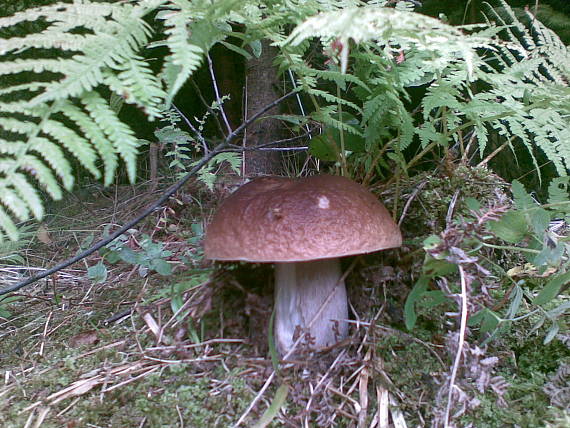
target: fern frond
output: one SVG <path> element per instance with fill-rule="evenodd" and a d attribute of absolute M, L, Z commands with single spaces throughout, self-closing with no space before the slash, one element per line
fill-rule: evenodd
<path fill-rule="evenodd" d="M 34 152 L 41 156 L 62 182 L 65 188 L 70 189 L 73 185 L 74 181 L 72 172 L 72 168 L 63 151 L 59 146 L 47 138 L 40 137 L 36 137 L 28 140 L 27 151 L 30 152 Z M 30 158 L 24 158 L 22 165 L 22 169 L 26 170 L 26 161 L 30 162 Z M 38 169 L 38 165 L 34 163 L 34 169 Z M 39 177 L 35 177 L 39 180 Z"/>
<path fill-rule="evenodd" d="M 114 147 L 98 124 L 93 121 L 85 112 L 70 102 L 61 102 L 61 112 L 75 123 L 88 140 L 92 143 L 95 150 L 103 161 L 104 169 L 104 183 L 110 183 L 113 179 L 118 166 L 118 158 Z"/>
<path fill-rule="evenodd" d="M 437 110 L 444 107 L 452 109 L 461 109 L 462 105 L 458 98 L 462 97 L 460 90 L 456 86 L 443 83 L 432 87 L 430 87 L 425 97 L 423 98 L 422 103 L 424 119 L 428 119 L 434 110 Z"/>
<path fill-rule="evenodd" d="M 101 97 L 97 92 L 86 92 L 80 99 L 95 125 L 102 130 L 105 135 L 109 138 L 116 151 L 127 164 L 127 172 L 130 180 L 134 181 L 135 177 L 135 163 L 139 142 L 130 128 L 119 119 L 111 108 L 108 102 Z"/>
<path fill-rule="evenodd" d="M 152 118 L 159 117 L 162 109 L 160 108 L 161 104 L 166 96 L 166 92 L 162 90 L 160 80 L 153 73 L 147 63 L 143 61 L 141 57 L 134 55 L 124 60 L 123 63 L 117 66 L 117 70 L 122 70 L 117 74 L 104 70 L 105 84 L 117 94 L 122 94 L 125 101 L 136 105 L 144 110 L 146 114 Z"/>
<path fill-rule="evenodd" d="M 359 136 L 363 136 L 361 132 L 354 127 L 349 124 L 334 117 L 332 115 L 337 113 L 334 108 L 334 106 L 330 106 L 330 108 L 322 108 L 317 112 L 313 113 L 312 117 L 328 126 L 351 134 Z"/>
<path fill-rule="evenodd" d="M 183 84 L 194 71 L 201 65 L 203 57 L 205 53 L 202 48 L 194 44 L 188 42 L 191 35 L 187 26 L 190 16 L 182 13 L 178 13 L 165 17 L 165 34 L 167 35 L 166 44 L 172 53 L 167 59 L 163 68 L 162 76 L 167 85 L 167 89 L 168 95 L 166 100 L 168 106 L 174 97 Z"/>
<path fill-rule="evenodd" d="M 92 26 L 94 20 L 105 21 L 105 17 L 112 14 L 113 4 L 103 3 L 76 2 L 73 4 L 61 4 L 61 3 L 25 10 L 8 17 L 4 17 L 0 18 L 0 28 L 8 28 L 24 22 L 32 22 L 40 20 L 50 23 L 59 22 L 72 24 L 68 29 L 78 26 Z M 83 13 L 88 11 L 89 14 Z"/>
<path fill-rule="evenodd" d="M 363 109 L 362 123 L 368 123 L 374 117 L 380 116 L 386 111 L 388 107 L 387 98 L 386 94 L 382 92 L 383 93 L 375 94 L 365 101 Z"/>
<path fill-rule="evenodd" d="M 535 146 L 540 149 L 554 165 L 558 174 L 565 176 L 570 168 L 570 150 L 568 146 L 568 140 L 570 124 L 570 104 L 567 100 L 570 93 L 570 50 L 553 31 L 546 27 L 527 10 L 519 10 L 517 14 L 504 0 L 495 0 L 496 7 L 485 2 L 485 9 L 488 22 L 498 22 L 502 27 L 501 40 L 496 43 L 497 48 L 491 56 L 500 64 L 498 72 L 492 72 L 483 78 L 495 87 L 491 92 L 498 98 L 505 98 L 502 103 L 513 111 L 505 121 L 510 131 L 525 145 L 539 174 L 538 166 L 532 150 Z M 496 129 L 504 129 L 494 124 Z"/>
<path fill-rule="evenodd" d="M 67 157 L 73 157 L 96 178 L 101 175 L 97 160 L 103 160 L 105 184 L 111 183 L 117 168 L 119 156 L 124 160 L 131 180 L 135 179 L 135 160 L 138 142 L 130 128 L 119 120 L 116 113 L 96 91 L 105 86 L 128 102 L 144 110 L 151 119 L 160 115 L 159 108 L 165 97 L 161 82 L 138 53 L 148 44 L 152 31 L 143 18 L 167 0 L 145 0 L 135 3 L 109 3 L 78 0 L 71 4 L 59 4 L 27 10 L 8 17 L 0 17 L 0 28 L 12 29 L 28 21 L 38 21 L 32 32 L 19 30 L 18 37 L 0 40 L 0 77 L 0 127 L 7 133 L 0 141 L 0 240 L 5 233 L 13 240 L 18 233 L 13 221 L 8 221 L 10 215 L 19 220 L 26 220 L 31 216 L 41 218 L 44 212 L 42 202 L 35 188 L 40 187 L 55 200 L 62 197 L 60 185 L 71 189 L 74 179 L 71 164 Z M 32 58 L 28 53 L 31 49 L 35 53 Z"/>
<path fill-rule="evenodd" d="M 214 43 L 222 40 L 232 31 L 227 22 L 233 7 L 238 6 L 239 2 L 230 0 L 211 4 L 196 2 L 196 4 L 187 1 L 173 0 L 169 4 L 170 10 L 160 14 L 158 18 L 164 20 L 166 40 L 159 44 L 168 46 L 171 53 L 166 59 L 161 75 L 167 86 L 167 94 L 166 101 L 168 106 L 186 79 L 200 66 L 205 55 Z"/>
<path fill-rule="evenodd" d="M 6 212 L 0 204 L 0 232 L 5 232 L 0 234 L 0 242 L 2 242 L 3 235 L 6 234 L 11 241 L 16 241 L 18 238 L 18 229 L 16 225 L 11 218 Z M 2 182 L 0 180 L 0 191 L 3 191 L 4 187 Z"/>
<path fill-rule="evenodd" d="M 57 180 L 52 173 L 51 169 L 35 156 L 31 155 L 25 155 L 19 159 L 20 169 L 24 172 L 26 172 L 35 178 L 43 189 L 55 200 L 61 199 L 62 195 L 62 190 Z M 59 176 L 67 182 L 73 183 L 73 176 L 68 173 L 63 176 L 60 172 Z M 9 182 L 13 184 L 13 175 L 9 177 Z M 62 169 L 62 165 L 58 165 L 58 169 Z M 50 159 L 53 163 L 53 160 L 50 155 Z"/>
<path fill-rule="evenodd" d="M 7 75 L 20 73 L 28 71 L 39 74 L 46 71 L 55 73 L 59 73 L 63 75 L 68 73 L 72 70 L 72 66 L 66 61 L 59 59 L 40 59 L 18 59 L 11 61 L 2 62 L 2 67 L 0 67 L 0 75 Z"/>
<path fill-rule="evenodd" d="M 14 216 L 20 220 L 25 220 L 29 218 L 29 210 L 27 205 L 18 195 L 15 191 L 9 188 L 3 188 L 2 203 L 12 212 Z"/>
<path fill-rule="evenodd" d="M 321 79 L 335 82 L 342 90 L 346 90 L 346 85 L 351 83 L 356 85 L 361 88 L 362 88 L 368 92 L 372 92 L 369 86 L 356 76 L 351 74 L 341 73 L 340 71 L 330 70 L 325 70 L 309 69 L 307 66 L 306 75 L 313 75 Z"/>
<path fill-rule="evenodd" d="M 197 172 L 197 178 L 207 186 L 209 190 L 213 190 L 215 182 L 218 176 L 212 172 L 216 165 L 220 165 L 225 162 L 227 162 L 232 170 L 237 174 L 240 174 L 242 161 L 241 154 L 229 152 L 227 153 L 220 153 L 213 158 L 203 167 Z M 190 164 L 195 166 L 195 163 Z"/>
<path fill-rule="evenodd" d="M 526 22 L 520 20 L 514 10 L 503 0 L 495 0 L 498 6 L 494 7 L 489 3 L 484 2 L 487 22 L 495 21 L 503 27 L 502 39 L 507 42 L 500 45 L 494 56 L 507 67 L 512 67 L 514 72 L 518 71 L 523 73 L 524 77 L 531 81 L 538 82 L 550 81 L 560 85 L 568 86 L 570 79 L 570 53 L 568 48 L 553 31 L 545 26 L 527 9 L 522 12 Z"/>
<path fill-rule="evenodd" d="M 361 7 L 349 7 L 339 10 L 322 13 L 310 18 L 294 29 L 284 43 L 297 44 L 308 38 L 318 37 L 327 42 L 334 39 L 339 38 L 344 44 L 351 40 L 357 43 L 368 41 L 373 41 L 380 45 L 393 46 L 397 45 L 397 49 L 407 49 L 414 47 L 419 51 L 426 51 L 437 57 L 445 57 L 449 62 L 463 60 L 470 77 L 474 67 L 473 61 L 476 57 L 474 49 L 478 47 L 491 47 L 485 37 L 469 36 L 463 34 L 459 28 L 448 25 L 434 18 L 412 12 L 382 7 L 375 5 Z"/>
<path fill-rule="evenodd" d="M 34 217 L 39 219 L 43 217 L 44 213 L 44 209 L 41 200 L 35 187 L 32 185 L 24 174 L 16 173 L 11 177 L 11 181 L 16 191 L 27 207 L 31 210 Z"/>
<path fill-rule="evenodd" d="M 310 88 L 306 88 L 306 92 L 312 95 L 324 98 L 328 102 L 332 104 L 336 104 L 340 103 L 341 104 L 349 107 L 362 114 L 362 109 L 356 104 L 346 99 L 337 97 L 337 96 L 323 90 Z"/>
<path fill-rule="evenodd" d="M 566 176 L 567 177 L 562 177 L 554 178 L 550 183 L 548 189 L 548 203 L 557 205 L 555 209 L 570 214 L 570 206 L 567 202 L 570 200 L 569 185 L 570 177 Z"/>
<path fill-rule="evenodd" d="M 68 150 L 70 151 L 72 155 L 81 161 L 82 165 L 90 171 L 94 177 L 99 178 L 101 174 L 95 164 L 97 158 L 94 150 L 87 140 L 75 132 L 58 121 L 52 120 L 45 120 L 42 124 L 42 131 L 53 138 Z"/>
<path fill-rule="evenodd" d="M 534 154 L 534 147 L 532 141 L 532 135 L 528 133 L 528 130 L 525 125 L 526 118 L 515 114 L 512 115 L 503 119 L 507 126 L 505 127 L 510 131 L 506 136 L 515 135 L 517 139 L 521 141 L 526 148 L 532 160 L 534 166 L 537 171 L 539 171 L 539 167 L 538 163 Z"/>

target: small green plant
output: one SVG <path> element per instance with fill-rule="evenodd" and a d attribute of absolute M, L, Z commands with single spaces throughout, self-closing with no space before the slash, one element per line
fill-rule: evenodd
<path fill-rule="evenodd" d="M 208 149 L 203 135 L 204 127 L 208 118 L 214 112 L 220 111 L 226 97 L 222 97 L 220 103 L 214 101 L 201 119 L 194 118 L 198 125 L 194 126 L 187 118 L 184 122 L 191 128 L 192 134 L 181 129 L 179 123 L 182 119 L 181 113 L 175 108 L 164 110 L 164 120 L 168 122 L 166 126 L 159 128 L 154 133 L 159 145 L 167 147 L 166 156 L 171 159 L 169 167 L 177 170 L 179 177 L 184 176 L 188 170 L 197 164 L 195 157 Z M 238 153 L 227 152 L 219 154 L 210 160 L 195 176 L 212 191 L 217 177 L 216 170 L 226 161 L 235 173 L 240 174 L 242 159 Z"/>
<path fill-rule="evenodd" d="M 0 298 L 0 318 L 8 318 L 12 316 L 12 313 L 9 308 L 9 305 L 20 300 L 22 296 L 6 296 L 2 298 Z"/>
<path fill-rule="evenodd" d="M 30 224 L 18 225 L 18 233 L 21 238 L 17 241 L 5 241 L 0 240 L 0 266 L 3 265 L 24 264 L 25 260 L 20 253 L 21 250 L 30 246 L 37 232 L 37 228 L 33 225 Z"/>
<path fill-rule="evenodd" d="M 514 208 L 506 213 L 499 221 L 489 223 L 488 227 L 490 231 L 509 245 L 498 245 L 483 241 L 483 246 L 518 253 L 527 263 L 519 271 L 516 267 L 507 273 L 512 282 L 508 292 L 510 304 L 505 315 L 501 317 L 497 312 L 488 308 L 470 319 L 473 325 L 480 323 L 483 332 L 498 331 L 513 321 L 531 317 L 535 318 L 532 332 L 545 325 L 549 325 L 543 342 L 548 343 L 563 329 L 567 328 L 565 317 L 570 310 L 570 302 L 557 298 L 567 289 L 570 282 L 570 272 L 568 268 L 570 252 L 570 243 L 567 236 L 561 236 L 557 233 L 558 229 L 567 229 L 570 218 L 570 210 L 569 177 L 560 177 L 552 180 L 548 189 L 548 200 L 546 204 L 538 204 L 518 181 L 514 181 L 512 187 L 514 202 Z M 528 302 L 529 308 L 526 314 L 518 316 L 523 304 L 523 298 Z M 522 278 L 515 281 L 517 275 Z"/>
<path fill-rule="evenodd" d="M 444 303 L 451 296 L 453 287 L 446 289 L 429 289 L 432 282 L 440 285 L 448 282 L 440 280 L 448 277 L 450 283 L 457 282 L 458 265 L 472 265 L 472 282 L 474 288 L 470 294 L 470 325 L 479 327 L 480 334 L 487 335 L 491 338 L 508 329 L 511 323 L 532 317 L 534 321 L 533 332 L 548 323 L 544 343 L 550 342 L 560 330 L 566 328 L 565 316 L 570 310 L 570 303 L 566 300 L 557 298 L 570 284 L 570 273 L 568 269 L 570 246 L 567 237 L 557 235 L 552 225 L 554 219 L 563 224 L 570 218 L 570 200 L 568 192 L 569 177 L 553 179 L 549 187 L 549 196 L 546 204 L 539 205 L 517 180 L 512 185 L 514 205 L 510 210 L 506 206 L 482 209 L 476 200 L 470 199 L 465 201 L 472 214 L 472 218 L 462 218 L 455 224 L 449 227 L 440 235 L 427 238 L 424 243 L 426 254 L 422 272 L 406 301 L 405 310 L 405 321 L 408 328 L 413 328 L 418 319 L 416 310 L 420 307 L 425 309 Z M 510 259 L 523 260 L 527 262 L 523 267 L 511 266 L 504 268 L 491 261 L 485 254 L 486 248 L 512 255 Z M 509 304 L 505 310 L 498 306 L 495 297 L 505 297 Z M 517 274 L 523 277 L 517 281 Z M 520 273 L 533 273 L 525 276 Z M 525 314 L 520 313 L 526 307 Z"/>
<path fill-rule="evenodd" d="M 170 251 L 164 249 L 164 244 L 160 242 L 154 242 L 150 236 L 143 234 L 140 240 L 136 240 L 133 233 L 129 236 L 122 235 L 99 252 L 108 263 L 114 264 L 120 260 L 138 267 L 138 272 L 141 277 L 145 277 L 150 271 L 154 271 L 162 275 L 169 276 L 172 272 L 172 268 L 167 259 L 174 254 Z M 101 261 L 88 269 L 88 277 L 96 283 L 104 282 L 107 278 L 107 269 L 103 261 Z"/>

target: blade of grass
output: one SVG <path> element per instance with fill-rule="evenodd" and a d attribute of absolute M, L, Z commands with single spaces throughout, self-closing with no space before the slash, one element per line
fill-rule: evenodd
<path fill-rule="evenodd" d="M 285 402 L 288 394 L 289 388 L 287 384 L 282 384 L 277 390 L 269 408 L 266 410 L 260 419 L 252 428 L 263 428 L 267 426 L 277 415 L 279 411 Z"/>

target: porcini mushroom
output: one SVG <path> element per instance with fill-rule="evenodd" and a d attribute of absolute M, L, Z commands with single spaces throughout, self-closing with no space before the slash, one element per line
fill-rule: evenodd
<path fill-rule="evenodd" d="M 401 245 L 401 234 L 386 208 L 364 187 L 344 177 L 322 175 L 295 179 L 276 177 L 258 178 L 242 186 L 222 203 L 207 229 L 205 241 L 205 256 L 209 259 L 228 261 L 275 262 L 275 306 L 274 335 L 278 351 L 282 355 L 288 354 L 299 335 L 303 335 L 309 348 L 316 349 L 331 346 L 347 336 L 348 328 L 348 310 L 346 292 L 338 257 L 372 252 Z"/>

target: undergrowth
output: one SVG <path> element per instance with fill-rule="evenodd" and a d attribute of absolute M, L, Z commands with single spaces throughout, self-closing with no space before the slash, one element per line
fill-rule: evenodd
<path fill-rule="evenodd" d="M 43 25 L 4 40 L 1 73 L 8 78 L 0 89 L 0 124 L 11 134 L 0 142 L 0 232 L 13 240 L 30 229 L 15 222 L 44 217 L 44 204 L 36 187 L 57 200 L 74 182 L 71 157 L 92 175 L 111 183 L 121 159 L 133 180 L 137 148 L 145 144 L 163 146 L 175 173 L 187 173 L 218 141 L 203 135 L 206 121 L 224 113 L 224 98 L 216 97 L 203 116 L 188 121 L 170 102 L 217 42 L 249 58 L 264 37 L 280 48 L 275 64 L 291 75 L 311 107 L 305 115 L 278 115 L 295 133 L 316 122 L 323 132 L 311 138 L 309 154 L 339 172 L 369 184 L 400 221 L 406 239 L 402 251 L 361 257 L 348 280 L 354 310 L 352 337 L 330 354 L 307 355 L 281 368 L 266 356 L 272 292 L 267 290 L 267 269 L 245 271 L 237 264 L 222 270 L 203 259 L 200 238 L 219 195 L 216 185 L 222 161 L 237 173 L 241 162 L 239 145 L 227 145 L 197 174 L 200 184 L 178 195 L 141 225 L 86 260 L 83 267 L 64 271 L 27 291 L 0 298 L 0 355 L 5 383 L 0 389 L 0 421 L 3 426 L 44 425 L 160 426 L 165 420 L 193 426 L 227 426 L 232 423 L 337 426 L 370 426 L 385 418 L 417 425 L 490 427 L 506 425 L 533 426 L 563 423 L 568 361 L 569 204 L 568 153 L 568 49 L 527 10 L 521 20 L 503 0 L 484 7 L 488 24 L 459 27 L 414 12 L 410 1 L 388 9 L 383 1 L 366 4 L 311 1 L 300 4 L 221 1 L 217 3 L 149 0 L 137 3 L 84 2 L 73 5 L 47 6 L 0 19 L 0 27 L 14 32 L 30 20 Z M 35 234 L 41 242 L 24 254 L 16 245 L 2 243 L 0 272 L 9 284 L 18 281 L 39 257 L 58 259 L 117 228 L 117 205 L 125 217 L 147 204 L 155 189 L 125 189 L 86 198 L 74 221 L 83 230 L 66 233 L 68 218 L 46 221 Z M 517 180 L 507 184 L 484 167 L 499 152 L 520 147 L 527 150 L 541 181 L 536 152 L 541 150 L 560 176 L 545 182 L 544 201 L 539 201 Z M 152 141 L 140 141 L 119 117 L 122 102 L 142 110 L 150 118 L 162 118 Z M 142 52 L 159 47 L 167 49 L 154 74 Z M 150 16 L 162 22 L 162 34 L 145 20 Z M 86 218 L 99 221 L 87 232 Z"/>

